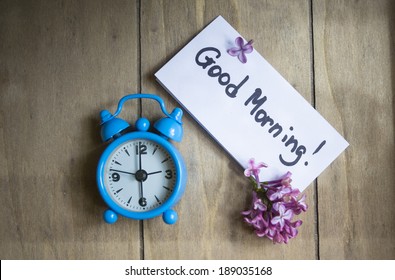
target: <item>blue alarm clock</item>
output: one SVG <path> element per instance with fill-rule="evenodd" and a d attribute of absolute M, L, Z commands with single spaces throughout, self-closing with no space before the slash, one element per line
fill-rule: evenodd
<path fill-rule="evenodd" d="M 184 193 L 187 177 L 187 173 L 184 161 L 178 150 L 168 140 L 181 141 L 183 135 L 182 120 L 183 111 L 176 107 L 171 113 L 167 112 L 163 100 L 158 96 L 150 94 L 131 94 L 120 99 L 117 110 L 113 115 L 107 110 L 101 111 L 101 135 L 103 142 L 112 141 L 101 156 L 97 169 L 97 181 L 99 192 L 109 208 L 104 213 L 103 217 L 106 222 L 111 224 L 117 221 L 119 215 L 133 219 L 140 220 L 153 218 L 162 215 L 164 222 L 168 224 L 173 224 L 177 221 L 178 215 L 172 208 L 179 200 Z M 125 121 L 117 117 L 121 112 L 124 104 L 127 100 L 143 98 L 150 99 L 158 102 L 165 117 L 155 122 L 153 126 L 155 133 L 150 131 L 150 122 L 145 118 L 140 118 L 135 122 L 135 131 L 130 131 L 130 125 Z"/>

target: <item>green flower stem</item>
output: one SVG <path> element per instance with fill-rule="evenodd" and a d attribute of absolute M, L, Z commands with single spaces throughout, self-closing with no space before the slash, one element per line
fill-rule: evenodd
<path fill-rule="evenodd" d="M 270 210 L 272 207 L 272 202 L 268 199 L 267 194 L 267 190 L 265 190 L 263 186 L 266 183 L 261 183 L 258 187 L 256 180 L 251 177 L 249 177 L 249 179 L 252 184 L 253 189 L 257 194 L 262 201 L 268 208 Z"/>

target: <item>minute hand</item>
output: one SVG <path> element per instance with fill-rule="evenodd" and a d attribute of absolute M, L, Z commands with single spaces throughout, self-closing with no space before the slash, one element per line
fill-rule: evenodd
<path fill-rule="evenodd" d="M 110 171 L 114 171 L 127 174 L 134 175 L 136 174 L 134 173 L 128 172 L 120 170 L 112 169 L 110 169 Z"/>

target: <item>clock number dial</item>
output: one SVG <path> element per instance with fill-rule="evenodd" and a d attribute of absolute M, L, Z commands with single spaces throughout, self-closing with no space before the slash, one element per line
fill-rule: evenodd
<path fill-rule="evenodd" d="M 140 206 L 144 207 L 147 206 L 147 201 L 145 197 L 141 197 L 138 202 Z"/>
<path fill-rule="evenodd" d="M 175 185 L 177 175 L 174 160 L 171 155 L 164 147 L 153 141 L 144 139 L 134 139 L 123 143 L 113 150 L 104 166 L 105 184 L 107 192 L 115 203 L 128 211 L 143 212 L 152 210 L 162 205 L 171 195 Z"/>
<path fill-rule="evenodd" d="M 147 146 L 143 144 L 141 144 L 141 141 L 138 146 L 137 145 L 135 149 L 136 151 L 136 155 L 143 155 L 147 154 Z"/>
<path fill-rule="evenodd" d="M 118 182 L 120 179 L 120 175 L 119 174 L 114 172 L 114 174 L 113 172 L 111 176 L 112 178 L 113 183 L 114 182 Z"/>
<path fill-rule="evenodd" d="M 168 179 L 172 179 L 173 178 L 172 171 L 173 170 L 166 170 L 166 174 L 165 178 Z"/>

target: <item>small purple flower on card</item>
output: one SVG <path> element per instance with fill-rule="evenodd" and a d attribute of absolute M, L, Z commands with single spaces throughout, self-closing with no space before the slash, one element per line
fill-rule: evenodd
<path fill-rule="evenodd" d="M 235 40 L 235 43 L 237 47 L 234 47 L 227 50 L 228 54 L 229 54 L 232 56 L 237 56 L 238 58 L 243 64 L 247 62 L 247 59 L 246 54 L 250 53 L 253 51 L 253 47 L 252 46 L 253 40 L 248 41 L 245 45 L 244 42 L 243 38 L 239 37 L 238 36 Z"/>

